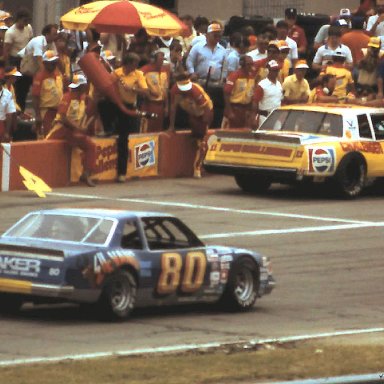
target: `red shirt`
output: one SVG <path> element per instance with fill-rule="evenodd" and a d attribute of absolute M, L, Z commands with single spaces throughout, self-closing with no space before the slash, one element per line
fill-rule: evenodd
<path fill-rule="evenodd" d="M 341 38 L 341 43 L 344 44 L 350 48 L 352 55 L 354 64 L 357 64 L 364 56 L 362 50 L 363 48 L 367 48 L 370 38 L 366 31 L 360 30 L 352 30 L 344 34 Z"/>
<path fill-rule="evenodd" d="M 293 25 L 291 29 L 290 29 L 287 36 L 294 40 L 297 44 L 298 49 L 304 48 L 305 50 L 307 46 L 307 40 L 304 29 L 296 25 Z"/>

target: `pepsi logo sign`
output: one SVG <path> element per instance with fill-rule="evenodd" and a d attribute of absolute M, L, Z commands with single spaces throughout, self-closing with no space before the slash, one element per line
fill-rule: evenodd
<path fill-rule="evenodd" d="M 309 170 L 310 173 L 332 173 L 335 169 L 335 164 L 336 160 L 334 148 L 308 148 Z"/>
<path fill-rule="evenodd" d="M 139 169 L 150 166 L 155 165 L 155 143 L 152 139 L 151 141 L 146 142 L 135 146 L 135 151 L 134 149 L 135 157 L 135 169 Z"/>

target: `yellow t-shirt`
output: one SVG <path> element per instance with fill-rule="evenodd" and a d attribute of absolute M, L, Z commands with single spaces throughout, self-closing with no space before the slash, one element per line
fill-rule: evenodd
<path fill-rule="evenodd" d="M 134 89 L 133 91 L 132 88 L 149 89 L 145 79 L 143 72 L 139 70 L 134 70 L 127 74 L 125 74 L 122 67 L 120 67 L 113 72 L 119 78 L 118 85 L 118 89 L 122 99 L 124 103 L 135 104 L 137 100 L 137 93 Z M 132 89 L 126 89 L 130 88 Z"/>
<path fill-rule="evenodd" d="M 282 85 L 284 94 L 284 96 L 288 97 L 291 99 L 295 99 L 297 100 L 310 95 L 310 88 L 307 80 L 303 79 L 302 81 L 298 81 L 297 78 L 295 74 L 294 74 L 285 78 L 285 79 Z"/>
<path fill-rule="evenodd" d="M 348 85 L 353 84 L 353 78 L 351 72 L 351 71 L 346 68 L 342 67 L 328 66 L 327 67 L 324 73 L 324 74 L 328 74 L 335 75 L 336 77 L 336 84 L 335 89 L 333 93 L 333 95 L 339 97 L 339 98 L 344 97 L 348 94 L 348 90 L 347 89 Z"/>

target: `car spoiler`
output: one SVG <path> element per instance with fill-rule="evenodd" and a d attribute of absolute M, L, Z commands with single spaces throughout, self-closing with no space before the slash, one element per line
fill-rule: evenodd
<path fill-rule="evenodd" d="M 300 136 L 290 136 L 288 132 L 286 135 L 261 132 L 246 132 L 224 131 L 219 131 L 215 133 L 218 139 L 227 139 L 250 140 L 258 140 L 288 143 L 297 144 L 301 144 Z"/>
<path fill-rule="evenodd" d="M 37 257 L 41 256 L 50 257 L 57 257 L 64 258 L 65 254 L 62 250 L 47 248 L 34 247 L 21 245 L 7 244 L 0 244 L 0 256 L 2 252 L 10 252 L 20 254 L 20 256 L 33 257 L 33 256 Z"/>

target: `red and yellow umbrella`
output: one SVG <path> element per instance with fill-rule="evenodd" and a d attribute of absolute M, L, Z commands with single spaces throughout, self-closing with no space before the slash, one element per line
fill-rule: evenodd
<path fill-rule="evenodd" d="M 161 8 L 151 5 L 139 2 L 126 0 L 114 0 L 108 1 L 105 0 L 101 1 L 95 1 L 74 9 L 61 17 L 61 21 L 65 29 L 84 30 L 90 27 L 94 28 L 100 32 L 115 33 L 134 33 L 143 27 L 149 35 L 165 36 L 174 36 L 182 34 L 186 29 L 186 25 L 173 14 Z"/>

